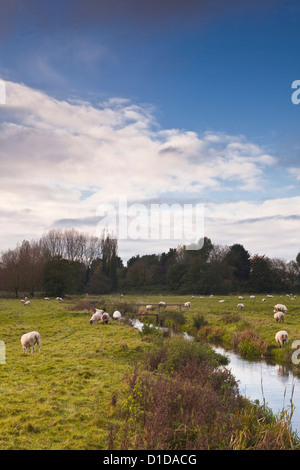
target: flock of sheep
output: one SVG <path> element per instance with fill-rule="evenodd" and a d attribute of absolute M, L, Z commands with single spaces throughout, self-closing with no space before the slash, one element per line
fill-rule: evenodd
<path fill-rule="evenodd" d="M 284 322 L 284 316 L 288 311 L 287 307 L 285 305 L 281 304 L 276 304 L 274 307 L 274 319 L 278 322 Z M 279 346 L 280 347 L 284 346 L 284 344 L 288 342 L 288 334 L 285 330 L 281 330 L 276 333 L 275 338 L 275 339 Z M 238 303 L 236 307 L 240 310 L 244 308 L 244 304 L 242 303 Z M 254 295 L 250 296 L 251 299 L 255 299 Z M 240 295 L 239 300 L 243 300 L 243 296 L 242 298 Z M 272 295 L 268 295 L 267 297 L 273 297 Z M 262 301 L 266 301 L 265 297 L 264 299 L 263 297 Z"/>
<path fill-rule="evenodd" d="M 33 353 L 36 344 L 40 352 L 41 340 L 41 336 L 39 332 L 35 331 L 31 331 L 21 336 L 21 344 L 25 353 L 31 348 L 31 353 Z M 110 318 L 109 314 L 105 309 L 101 310 L 99 309 L 95 309 L 95 312 L 89 320 L 90 324 L 97 323 L 107 324 L 109 322 Z M 122 316 L 119 311 L 115 311 L 112 316 L 114 320 L 119 320 Z M 21 302 L 25 305 L 30 305 L 30 301 L 21 299 Z M 59 297 L 55 299 L 61 302 L 63 299 Z M 44 300 L 49 300 L 49 298 L 45 296 Z"/>
<path fill-rule="evenodd" d="M 282 304 L 276 304 L 274 307 L 274 319 L 278 322 L 284 322 L 284 314 L 288 312 L 288 310 L 286 306 Z M 275 338 L 276 342 L 278 343 L 280 347 L 284 346 L 284 344 L 288 342 L 288 334 L 285 330 L 281 330 L 276 333 Z M 238 309 L 241 310 L 245 307 L 243 303 L 238 303 L 237 306 Z M 251 294 L 250 299 L 254 299 L 256 298 L 253 294 L 252 296 Z M 273 295 L 268 295 L 266 296 L 273 299 Z M 243 300 L 243 296 L 239 296 L 239 300 Z M 266 300 L 264 297 L 262 300 L 264 303 Z M 224 300 L 220 300 L 219 302 L 224 302 Z"/>
<path fill-rule="evenodd" d="M 27 348 L 31 348 L 31 354 L 33 351 L 36 344 L 40 352 L 41 341 L 41 337 L 40 333 L 36 331 L 32 331 L 23 335 L 21 338 L 21 342 L 24 352 L 27 352 Z M 89 320 L 90 324 L 97 323 L 107 324 L 111 318 L 105 309 L 95 309 L 95 312 Z M 278 322 L 284 322 L 284 314 L 289 311 L 286 306 L 282 304 L 276 304 L 274 307 L 274 319 Z M 288 333 L 284 330 L 280 330 L 275 334 L 275 339 L 279 346 L 282 347 L 288 342 Z M 122 316 L 120 312 L 116 310 L 112 316 L 114 320 L 119 320 Z M 30 305 L 30 301 L 29 302 L 25 296 L 25 299 L 20 301 L 25 305 Z M 240 310 L 244 308 L 244 303 L 238 303 L 236 307 Z M 166 302 L 160 301 L 158 305 L 161 307 L 166 308 Z M 189 308 L 191 307 L 191 302 L 184 302 L 184 307 Z M 146 310 L 148 311 L 153 309 L 153 305 L 146 305 Z M 64 299 L 57 296 L 56 300 L 60 302 Z M 251 295 L 249 299 L 255 299 L 255 296 Z M 239 300 L 243 300 L 243 296 L 239 296 Z M 44 300 L 49 300 L 49 298 L 45 296 Z M 219 300 L 220 304 L 226 300 Z M 271 294 L 266 297 L 273 297 Z M 264 297 L 262 301 L 266 300 Z"/>

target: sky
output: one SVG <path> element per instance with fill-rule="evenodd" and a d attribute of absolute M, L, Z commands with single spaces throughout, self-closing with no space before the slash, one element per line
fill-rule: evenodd
<path fill-rule="evenodd" d="M 250 253 L 294 260 L 300 251 L 300 103 L 300 53 L 300 6 L 298 0 L 143 0 L 25 0 L 0 0 L 0 251 L 13 248 L 24 240 L 37 239 L 50 230 L 73 228 L 97 236 L 104 226 L 118 235 L 126 220 L 126 235 L 119 237 L 119 254 L 124 261 L 135 255 L 161 253 L 197 237 L 206 236 L 215 244 L 226 245 L 241 243 Z M 202 206 L 202 218 L 183 219 L 185 208 L 195 208 Z M 172 230 L 172 213 L 183 230 L 189 222 L 191 230 L 176 234 Z M 164 207 L 158 219 L 153 216 L 156 207 Z M 163 235 L 163 227 L 170 228 L 169 237 Z"/>

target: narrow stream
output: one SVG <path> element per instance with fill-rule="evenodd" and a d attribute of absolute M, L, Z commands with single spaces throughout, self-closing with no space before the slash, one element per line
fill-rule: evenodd
<path fill-rule="evenodd" d="M 289 416 L 291 409 L 291 400 L 293 405 L 292 424 L 292 429 L 300 435 L 300 379 L 284 367 L 279 365 L 270 365 L 263 361 L 251 361 L 243 359 L 237 354 L 231 351 L 226 350 L 221 347 L 212 347 L 215 351 L 228 357 L 230 362 L 227 367 L 232 373 L 238 382 L 241 394 L 252 401 L 259 400 L 260 405 L 264 403 L 276 414 L 280 413 L 283 409 L 288 411 Z"/>
<path fill-rule="evenodd" d="M 230 363 L 226 366 L 232 373 L 239 385 L 240 393 L 252 401 L 258 400 L 261 405 L 265 403 L 276 415 L 285 409 L 289 416 L 293 407 L 291 423 L 292 428 L 300 437 L 300 378 L 296 376 L 284 366 L 267 364 L 265 361 L 251 361 L 243 359 L 240 355 L 218 346 L 212 346 L 217 353 L 227 356 Z M 132 325 L 141 331 L 143 324 L 139 320 L 135 320 Z M 188 334 L 183 335 L 188 339 L 193 339 Z"/>

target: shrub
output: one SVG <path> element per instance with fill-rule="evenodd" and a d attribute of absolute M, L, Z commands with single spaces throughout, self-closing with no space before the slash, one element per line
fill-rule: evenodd
<path fill-rule="evenodd" d="M 268 346 L 266 342 L 262 340 L 258 333 L 250 329 L 245 330 L 240 332 L 235 331 L 232 337 L 232 347 L 239 350 L 240 354 L 244 357 L 251 358 L 258 358 L 265 354 L 268 350 Z"/>
<path fill-rule="evenodd" d="M 164 310 L 160 312 L 159 316 L 159 320 L 160 326 L 162 326 L 170 328 L 175 332 L 179 332 L 181 328 L 182 325 L 184 325 L 186 320 L 184 314 L 181 312 L 173 310 Z"/>

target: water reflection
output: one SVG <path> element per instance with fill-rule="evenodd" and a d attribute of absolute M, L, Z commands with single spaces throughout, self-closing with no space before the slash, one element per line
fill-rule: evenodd
<path fill-rule="evenodd" d="M 252 401 L 259 400 L 260 404 L 266 404 L 276 415 L 286 410 L 289 416 L 292 410 L 292 417 L 291 421 L 293 430 L 300 436 L 300 394 L 297 393 L 300 389 L 300 378 L 296 376 L 286 367 L 276 364 L 268 363 L 264 361 L 248 361 L 232 351 L 228 351 L 221 347 L 212 346 L 217 353 L 227 356 L 229 360 L 228 368 L 239 383 L 240 393 Z M 133 320 L 132 325 L 141 331 L 143 327 L 143 323 L 138 320 Z M 194 339 L 185 332 L 184 337 L 189 340 Z"/>
<path fill-rule="evenodd" d="M 245 360 L 238 355 L 231 351 L 227 351 L 221 347 L 214 347 L 214 351 L 227 356 L 230 362 L 227 367 L 235 377 L 239 384 L 239 388 L 241 393 L 252 401 L 259 400 L 260 404 L 266 403 L 267 406 L 272 409 L 275 414 L 280 413 L 283 409 L 290 412 L 293 404 L 292 428 L 300 435 L 300 397 L 298 393 L 300 389 L 300 379 L 285 367 L 277 364 L 275 365 L 268 364 L 262 361 L 257 362 Z"/>

